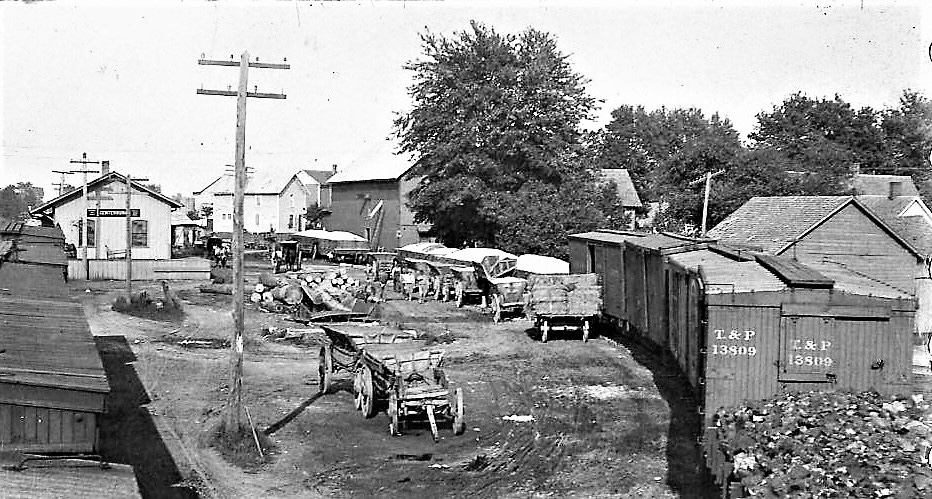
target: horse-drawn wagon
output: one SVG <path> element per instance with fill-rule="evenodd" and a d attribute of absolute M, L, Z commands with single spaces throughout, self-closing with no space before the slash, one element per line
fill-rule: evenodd
<path fill-rule="evenodd" d="M 593 324 L 601 312 L 602 304 L 602 288 L 597 274 L 573 274 L 537 275 L 531 274 L 527 280 L 527 303 L 525 312 L 534 322 L 541 334 L 542 343 L 548 341 L 551 332 L 576 330 L 582 332 L 583 341 L 588 341 Z"/>
<path fill-rule="evenodd" d="M 442 367 L 444 350 L 430 348 L 425 341 L 403 331 L 381 331 L 369 333 L 373 328 L 348 325 L 334 326 L 322 325 L 329 342 L 320 349 L 319 368 L 319 388 L 322 393 L 329 391 L 334 372 L 347 371 L 353 373 L 353 391 L 355 407 L 367 418 L 373 417 L 384 407 L 390 419 L 389 430 L 392 435 L 400 434 L 407 422 L 415 419 L 428 420 L 434 441 L 438 440 L 437 416 L 452 423 L 454 434 L 462 434 L 465 428 L 463 393 L 460 388 L 451 390 Z"/>

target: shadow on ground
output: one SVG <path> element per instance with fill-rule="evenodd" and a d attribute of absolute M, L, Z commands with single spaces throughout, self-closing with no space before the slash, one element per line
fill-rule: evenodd
<path fill-rule="evenodd" d="M 95 338 L 111 390 L 107 401 L 108 412 L 100 418 L 100 453 L 106 460 L 133 466 L 140 490 L 144 498 L 190 499 L 199 497 L 196 492 L 178 484 L 182 478 L 145 405 L 151 401 L 132 364 L 136 359 L 124 336 L 100 336 Z"/>
<path fill-rule="evenodd" d="M 670 424 L 668 429 L 666 454 L 668 465 L 666 481 L 671 490 L 679 494 L 681 498 L 710 499 L 719 497 L 718 487 L 714 483 L 705 465 L 701 450 L 698 444 L 703 425 L 702 418 L 698 411 L 698 403 L 686 377 L 681 371 L 675 361 L 655 346 L 645 343 L 635 337 L 607 331 L 602 329 L 600 333 L 626 347 L 638 363 L 650 370 L 655 384 L 670 410 Z"/>

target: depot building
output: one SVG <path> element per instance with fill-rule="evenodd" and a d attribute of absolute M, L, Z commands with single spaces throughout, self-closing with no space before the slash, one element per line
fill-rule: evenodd
<path fill-rule="evenodd" d="M 63 194 L 34 209 L 32 213 L 49 215 L 61 227 L 67 243 L 73 244 L 77 250 L 77 258 L 82 259 L 84 255 L 84 242 L 82 232 L 83 214 L 87 217 L 87 240 L 86 251 L 88 260 L 109 260 L 125 258 L 127 246 L 127 188 L 126 177 L 114 171 L 105 171 L 103 175 L 89 182 L 86 205 L 80 188 Z M 132 182 L 130 205 L 132 256 L 134 260 L 167 260 L 171 258 L 171 212 L 183 205 L 137 182 Z"/>

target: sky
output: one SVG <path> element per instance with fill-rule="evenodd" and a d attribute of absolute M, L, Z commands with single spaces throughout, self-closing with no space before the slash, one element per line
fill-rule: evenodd
<path fill-rule="evenodd" d="M 220 175 L 234 160 L 235 98 L 197 95 L 196 89 L 237 89 L 238 68 L 197 65 L 198 58 L 229 60 L 248 50 L 251 60 L 289 63 L 290 70 L 250 69 L 249 89 L 287 94 L 286 100 L 248 99 L 246 164 L 258 173 L 272 169 L 346 169 L 355 158 L 392 154 L 398 143 L 393 136 L 393 120 L 413 104 L 407 93 L 413 74 L 404 64 L 422 57 L 421 34 L 427 31 L 448 36 L 477 20 L 502 33 L 517 33 L 529 27 L 552 33 L 575 71 L 589 79 L 588 93 L 602 102 L 595 118 L 582 126 L 596 130 L 609 122 L 611 111 L 622 105 L 641 105 L 648 109 L 694 107 L 728 118 L 743 136 L 753 131 L 758 112 L 769 111 L 795 91 L 817 98 L 839 95 L 854 106 L 895 107 L 904 88 L 916 89 L 932 99 L 932 62 L 930 58 L 930 11 L 921 2 L 860 0 L 848 1 L 717 1 L 490 1 L 244 2 L 68 2 L 0 3 L 0 87 L 2 91 L 0 186 L 27 181 L 44 188 L 47 200 L 54 196 L 60 176 L 52 171 L 79 167 L 68 162 L 86 153 L 90 160 L 110 160 L 112 169 L 160 184 L 164 193 L 190 195 Z M 80 186 L 81 175 L 71 175 L 66 182 Z"/>

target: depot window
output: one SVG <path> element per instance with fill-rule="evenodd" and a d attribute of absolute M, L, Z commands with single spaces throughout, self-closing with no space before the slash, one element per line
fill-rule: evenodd
<path fill-rule="evenodd" d="M 87 247 L 96 247 L 96 221 L 89 219 L 87 229 L 88 242 Z M 84 246 L 84 232 L 82 229 L 83 225 L 80 219 L 77 224 L 78 228 L 78 246 Z"/>
<path fill-rule="evenodd" d="M 131 235 L 133 247 L 148 247 L 148 222 L 145 220 L 132 220 L 132 233 Z"/>

